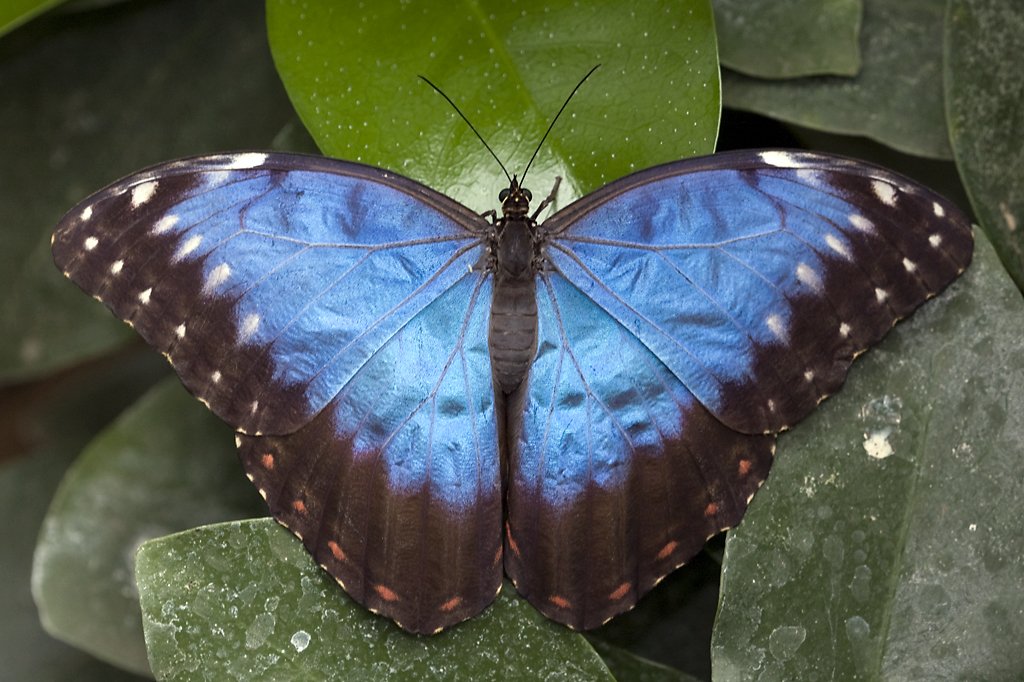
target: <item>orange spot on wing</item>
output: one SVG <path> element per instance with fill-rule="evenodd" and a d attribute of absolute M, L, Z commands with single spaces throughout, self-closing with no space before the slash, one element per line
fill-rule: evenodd
<path fill-rule="evenodd" d="M 445 602 L 441 605 L 440 610 L 444 612 L 450 612 L 459 606 L 462 602 L 462 598 L 458 596 L 455 596 Z"/>
<path fill-rule="evenodd" d="M 674 541 L 670 541 L 661 549 L 657 555 L 657 559 L 664 559 L 670 556 L 678 545 L 678 542 Z"/>
<path fill-rule="evenodd" d="M 710 502 L 706 507 L 704 511 L 704 516 L 709 517 L 714 516 L 718 511 L 718 506 L 715 502 Z"/>
<path fill-rule="evenodd" d="M 752 465 L 751 461 L 746 459 L 741 459 L 738 465 L 738 471 L 741 476 L 746 476 L 750 472 Z"/>
<path fill-rule="evenodd" d="M 548 601 L 557 607 L 563 609 L 567 609 L 571 607 L 571 603 L 566 599 L 558 595 L 552 595 L 548 597 Z"/>
<path fill-rule="evenodd" d="M 510 527 L 506 521 L 506 535 L 509 547 L 512 552 L 518 557 L 520 556 L 519 548 L 512 535 Z"/>
<path fill-rule="evenodd" d="M 308 511 L 304 503 L 301 499 L 297 499 L 292 502 L 292 506 L 295 511 L 301 514 L 304 514 Z"/>
<path fill-rule="evenodd" d="M 261 456 L 261 463 L 264 468 L 268 470 L 274 470 L 275 460 L 273 454 L 267 453 Z"/>
<path fill-rule="evenodd" d="M 621 599 L 629 593 L 631 586 L 631 582 L 624 582 L 615 590 L 609 595 L 609 599 L 613 601 L 617 601 Z"/>
<path fill-rule="evenodd" d="M 493 564 L 497 564 L 501 560 L 502 556 L 502 547 L 499 545 L 495 553 L 493 561 Z"/>
<path fill-rule="evenodd" d="M 327 543 L 327 545 L 333 556 L 336 560 L 341 561 L 346 561 L 346 556 L 340 547 L 336 542 L 332 540 Z"/>
<path fill-rule="evenodd" d="M 373 588 L 382 599 L 389 602 L 394 602 L 399 600 L 399 596 L 392 590 L 386 586 L 379 584 L 373 586 Z"/>

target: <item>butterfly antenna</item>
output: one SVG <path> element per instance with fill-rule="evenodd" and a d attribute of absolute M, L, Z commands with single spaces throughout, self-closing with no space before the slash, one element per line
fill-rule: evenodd
<path fill-rule="evenodd" d="M 449 103 L 456 112 L 462 118 L 492 156 L 498 164 L 508 180 L 511 186 L 513 179 L 509 174 L 504 165 L 482 136 L 454 102 L 436 85 L 423 75 L 418 76 L 429 85 Z"/>
<path fill-rule="evenodd" d="M 581 79 L 566 99 L 561 107 L 552 120 L 547 130 L 541 140 L 522 174 L 520 181 L 521 185 L 525 180 L 526 175 L 549 134 L 562 113 L 566 108 L 572 98 L 583 84 L 602 64 L 597 64 Z"/>

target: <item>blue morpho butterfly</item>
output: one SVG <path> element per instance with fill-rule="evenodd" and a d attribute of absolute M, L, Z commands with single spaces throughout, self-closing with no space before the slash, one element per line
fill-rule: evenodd
<path fill-rule="evenodd" d="M 700 550 L 708 537 L 737 524 L 772 463 L 775 437 L 840 387 L 854 358 L 967 268 L 974 248 L 969 220 L 954 204 L 908 179 L 870 164 L 817 153 L 768 150 L 727 153 L 659 165 L 616 181 L 556 212 L 539 225 L 529 211 L 530 195 L 514 177 L 500 195 L 503 217 L 478 213 L 427 187 L 386 170 L 349 162 L 291 154 L 248 152 L 177 160 L 140 171 L 87 198 L 61 219 L 52 251 L 59 268 L 166 355 L 188 389 L 234 429 L 243 466 L 275 515 L 355 600 L 415 633 L 433 633 L 477 614 L 493 601 L 507 572 L 519 592 L 548 617 L 575 628 L 592 628 L 631 608 L 643 594 Z"/>

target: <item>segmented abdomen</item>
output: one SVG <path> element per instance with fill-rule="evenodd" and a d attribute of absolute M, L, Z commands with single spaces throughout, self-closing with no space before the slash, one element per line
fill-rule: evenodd
<path fill-rule="evenodd" d="M 496 280 L 494 285 L 489 325 L 489 347 L 492 371 L 496 386 L 506 393 L 512 392 L 525 378 L 536 354 L 537 338 L 537 307 L 535 278 L 531 276 L 523 279 Z"/>

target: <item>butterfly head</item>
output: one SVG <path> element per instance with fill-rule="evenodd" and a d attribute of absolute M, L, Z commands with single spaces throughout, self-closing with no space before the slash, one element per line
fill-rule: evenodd
<path fill-rule="evenodd" d="M 529 211 L 529 204 L 532 199 L 532 193 L 527 189 L 521 186 L 514 175 L 508 188 L 501 190 L 498 197 L 501 204 L 504 217 L 518 217 L 525 216 Z"/>

